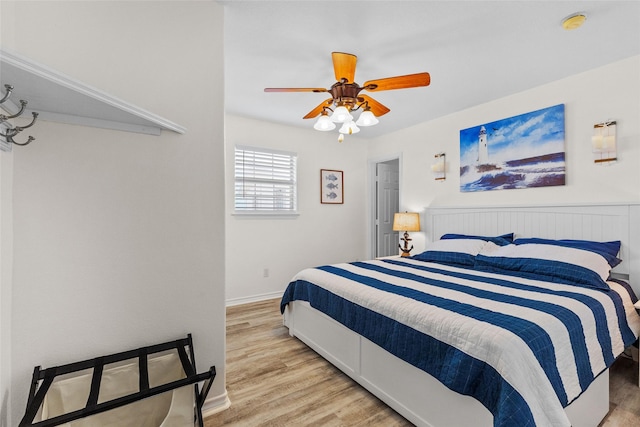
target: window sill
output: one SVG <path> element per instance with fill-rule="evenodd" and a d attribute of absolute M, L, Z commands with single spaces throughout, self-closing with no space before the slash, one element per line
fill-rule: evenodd
<path fill-rule="evenodd" d="M 231 215 L 233 216 L 249 218 L 296 218 L 301 214 L 297 211 L 293 212 L 289 211 L 267 211 L 263 212 L 255 211 L 234 211 Z"/>

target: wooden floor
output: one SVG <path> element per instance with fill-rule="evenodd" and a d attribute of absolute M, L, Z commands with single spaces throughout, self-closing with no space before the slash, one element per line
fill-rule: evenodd
<path fill-rule="evenodd" d="M 279 300 L 269 300 L 240 306 L 228 307 L 227 312 L 227 355 L 226 378 L 231 408 L 206 418 L 204 427 L 234 426 L 412 426 L 410 423 L 298 340 L 289 336 L 279 312 Z M 610 404 L 612 409 L 600 426 L 621 427 L 640 426 L 640 390 L 638 386 L 638 366 L 632 360 L 620 358 L 611 368 Z"/>

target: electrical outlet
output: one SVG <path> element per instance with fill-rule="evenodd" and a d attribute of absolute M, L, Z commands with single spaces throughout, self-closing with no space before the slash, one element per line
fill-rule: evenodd
<path fill-rule="evenodd" d="M 264 268 L 263 271 L 263 276 L 264 278 L 268 278 L 269 276 L 269 270 L 268 268 Z"/>

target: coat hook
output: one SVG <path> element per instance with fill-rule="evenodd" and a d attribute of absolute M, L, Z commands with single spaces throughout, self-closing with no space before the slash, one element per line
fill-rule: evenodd
<path fill-rule="evenodd" d="M 13 137 L 7 140 L 13 144 L 15 144 L 21 146 L 25 146 L 29 144 L 31 142 L 35 140 L 35 138 L 31 136 L 28 136 L 28 138 L 26 142 L 22 143 L 16 142 L 18 141 L 13 140 Z"/>
<path fill-rule="evenodd" d="M 0 115 L 0 122 L 3 122 L 9 119 L 11 119 L 21 116 L 24 111 L 28 102 L 24 100 L 20 100 L 21 107 L 19 111 L 15 114 L 8 116 L 1 114 Z"/>
<path fill-rule="evenodd" d="M 16 126 L 7 121 L 10 119 L 16 118 L 21 116 L 25 110 L 28 103 L 26 100 L 20 100 L 20 109 L 17 113 L 9 115 L 0 114 L 0 123 L 5 130 L 6 134 L 0 131 L 0 137 L 4 138 L 5 142 L 8 144 L 15 144 L 21 146 L 27 145 L 36 139 L 33 136 L 29 136 L 25 142 L 17 142 L 14 138 L 25 129 L 32 127 L 35 123 L 38 116 L 38 112 L 32 112 L 33 119 L 29 124 L 21 126 Z M 0 100 L 0 104 L 2 104 L 10 98 L 13 90 L 13 85 L 5 84 L 6 93 Z"/>
<path fill-rule="evenodd" d="M 14 87 L 8 84 L 5 84 L 6 93 L 4 97 L 0 100 L 0 104 L 4 103 L 7 99 L 8 100 L 11 95 L 13 88 Z"/>
<path fill-rule="evenodd" d="M 32 121 L 28 125 L 20 126 L 15 126 L 14 129 L 18 132 L 20 132 L 24 130 L 25 129 L 29 128 L 34 125 L 39 114 L 40 113 L 34 112 L 32 112 L 32 117 L 33 117 Z"/>

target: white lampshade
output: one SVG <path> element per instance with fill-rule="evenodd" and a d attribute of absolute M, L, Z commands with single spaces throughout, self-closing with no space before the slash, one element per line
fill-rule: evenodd
<path fill-rule="evenodd" d="M 340 133 L 345 134 L 354 134 L 359 132 L 360 130 L 352 120 L 351 121 L 345 122 L 341 128 L 339 130 Z"/>
<path fill-rule="evenodd" d="M 444 162 L 439 161 L 431 165 L 431 168 L 432 172 L 436 173 L 440 173 L 444 172 L 445 168 L 444 167 Z"/>
<path fill-rule="evenodd" d="M 380 122 L 370 110 L 364 110 L 360 115 L 360 116 L 356 122 L 357 126 L 372 126 Z"/>
<path fill-rule="evenodd" d="M 331 117 L 331 121 L 338 123 L 343 123 L 348 122 L 353 120 L 353 116 L 349 113 L 349 111 L 346 107 L 341 105 L 337 107 Z"/>
<path fill-rule="evenodd" d="M 592 150 L 594 154 L 594 162 L 597 164 L 606 165 L 615 163 L 617 160 L 616 137 L 616 121 L 610 120 L 605 122 L 594 125 L 594 132 L 592 138 Z"/>
<path fill-rule="evenodd" d="M 602 151 L 604 139 L 602 135 L 601 134 L 597 134 L 592 136 L 592 145 L 593 151 L 594 153 L 598 153 Z"/>
<path fill-rule="evenodd" d="M 336 126 L 333 122 L 329 116 L 323 113 L 318 119 L 316 123 L 314 125 L 314 129 L 318 130 L 319 131 L 330 131 L 336 128 Z"/>
<path fill-rule="evenodd" d="M 608 135 L 604 137 L 603 150 L 604 151 L 611 152 L 616 151 L 616 142 L 615 135 Z"/>

